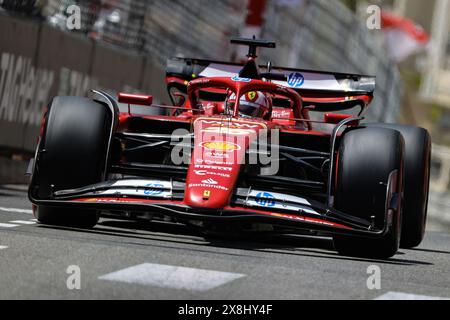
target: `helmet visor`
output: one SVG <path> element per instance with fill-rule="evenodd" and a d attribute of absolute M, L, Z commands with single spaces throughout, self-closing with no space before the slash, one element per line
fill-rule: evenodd
<path fill-rule="evenodd" d="M 249 116 L 254 117 L 258 117 L 260 112 L 260 109 L 258 105 L 257 104 L 253 104 L 245 103 L 241 102 L 239 106 L 239 113 Z"/>

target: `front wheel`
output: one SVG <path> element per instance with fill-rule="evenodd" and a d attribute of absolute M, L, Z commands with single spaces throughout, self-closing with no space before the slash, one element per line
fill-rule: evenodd
<path fill-rule="evenodd" d="M 431 137 L 427 130 L 417 127 L 408 125 L 388 124 L 370 124 L 368 125 L 392 129 L 401 133 L 405 141 L 405 164 L 404 173 L 405 177 L 404 196 L 404 204 L 402 230 L 401 247 L 406 248 L 410 248 L 417 247 L 422 241 L 425 235 L 427 215 L 430 177 L 431 141 Z"/>
<path fill-rule="evenodd" d="M 335 248 L 340 254 L 353 256 L 373 258 L 390 258 L 398 252 L 401 234 L 401 205 L 403 173 L 404 141 L 400 133 L 393 130 L 381 128 L 356 128 L 344 133 L 338 153 L 337 172 L 335 184 L 335 208 L 343 212 L 373 222 L 376 229 L 382 229 L 385 224 L 385 219 L 387 215 L 389 228 L 386 234 L 379 238 L 372 239 L 359 237 L 335 236 L 333 238 Z M 396 208 L 390 208 L 391 203 L 396 203 Z M 392 187 L 389 193 L 388 187 Z M 398 201 L 392 201 L 395 197 Z"/>
<path fill-rule="evenodd" d="M 102 181 L 105 170 L 106 159 L 111 123 L 111 116 L 106 106 L 101 103 L 84 98 L 74 97 L 58 97 L 54 98 L 44 119 L 45 123 L 44 132 L 39 147 L 36 164 L 31 191 L 40 199 L 51 199 L 54 191 L 79 188 Z M 64 208 L 39 205 L 35 210 L 35 215 L 38 221 L 44 224 L 58 225 L 74 227 L 91 228 L 98 222 L 98 212 L 94 210 L 80 210 L 72 208 Z"/>

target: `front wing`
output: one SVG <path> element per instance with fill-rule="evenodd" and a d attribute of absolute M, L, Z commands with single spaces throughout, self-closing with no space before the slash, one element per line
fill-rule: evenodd
<path fill-rule="evenodd" d="M 160 214 L 174 218 L 178 221 L 194 221 L 224 223 L 239 223 L 243 222 L 267 224 L 295 230 L 315 231 L 333 235 L 337 234 L 370 238 L 383 237 L 388 231 L 392 222 L 393 206 L 386 205 L 384 225 L 381 229 L 374 228 L 373 222 L 358 218 L 326 206 L 319 202 L 301 197 L 248 188 L 240 188 L 236 189 L 229 205 L 221 209 L 193 208 L 183 204 L 184 183 L 171 181 L 131 179 L 124 179 L 100 183 L 77 189 L 57 191 L 48 199 L 38 199 L 32 184 L 29 190 L 29 197 L 32 203 L 38 206 L 42 205 L 69 208 L 92 209 L 104 211 L 119 215 L 126 215 L 131 212 L 138 213 L 140 217 L 150 217 L 154 214 Z"/>

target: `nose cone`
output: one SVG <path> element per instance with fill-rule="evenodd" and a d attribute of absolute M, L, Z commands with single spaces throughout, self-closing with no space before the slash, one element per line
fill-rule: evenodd
<path fill-rule="evenodd" d="M 185 203 L 191 207 L 202 208 L 219 209 L 224 207 L 230 202 L 231 192 L 228 190 L 219 190 L 215 189 L 210 186 L 205 184 L 201 184 L 202 186 L 196 187 L 192 187 L 185 199 Z"/>
<path fill-rule="evenodd" d="M 245 153 L 249 146 L 257 136 L 259 130 L 264 128 L 264 124 L 257 122 L 231 120 L 228 118 L 198 118 L 194 123 L 194 131 L 195 135 L 194 148 L 187 176 L 184 203 L 192 207 L 216 209 L 223 208 L 229 204 L 232 195 L 235 188 L 241 167 L 245 160 Z"/>

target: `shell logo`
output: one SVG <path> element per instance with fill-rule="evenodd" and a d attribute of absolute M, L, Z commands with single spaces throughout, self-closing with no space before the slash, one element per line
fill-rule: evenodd
<path fill-rule="evenodd" d="M 208 150 L 226 152 L 232 151 L 239 150 L 242 148 L 236 144 L 230 142 L 218 141 L 212 141 L 210 142 L 204 142 L 200 144 L 201 146 L 202 147 Z"/>

